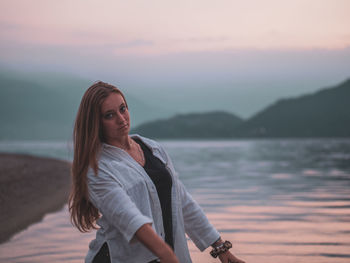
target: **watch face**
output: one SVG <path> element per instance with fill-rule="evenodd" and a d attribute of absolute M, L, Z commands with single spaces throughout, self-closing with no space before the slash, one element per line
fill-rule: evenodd
<path fill-rule="evenodd" d="M 224 244 L 224 246 L 228 249 L 232 248 L 232 243 L 229 241 L 225 241 Z"/>
<path fill-rule="evenodd" d="M 231 248 L 232 248 L 232 243 L 230 241 L 226 241 L 217 247 L 213 248 L 211 252 L 210 253 L 211 256 L 215 258 L 217 258 L 217 256 L 221 254 L 226 252 L 227 251 Z"/>
<path fill-rule="evenodd" d="M 218 255 L 217 254 L 214 250 L 214 248 L 210 253 L 213 258 L 217 258 Z"/>

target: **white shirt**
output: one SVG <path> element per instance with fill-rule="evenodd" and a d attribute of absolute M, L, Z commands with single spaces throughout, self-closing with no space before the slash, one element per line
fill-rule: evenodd
<path fill-rule="evenodd" d="M 98 173 L 96 177 L 92 169 L 88 169 L 88 187 L 90 200 L 103 216 L 96 223 L 101 227 L 97 230 L 96 238 L 89 243 L 89 250 L 84 262 L 90 263 L 98 252 L 103 243 L 107 242 L 112 263 L 145 263 L 158 258 L 134 237 L 136 231 L 144 224 L 151 223 L 152 227 L 161 238 L 165 239 L 161 206 L 155 186 L 143 168 L 125 150 L 103 143 L 98 162 Z M 179 181 L 178 176 L 168 155 L 158 142 L 136 135 L 130 137 L 141 139 L 151 150 L 154 156 L 158 158 L 164 163 L 172 178 L 173 183 L 171 193 L 174 248 L 175 253 L 181 263 L 191 263 L 185 232 L 202 252 L 219 238 L 219 234 L 209 222 L 203 211 L 186 190 L 183 184 Z"/>

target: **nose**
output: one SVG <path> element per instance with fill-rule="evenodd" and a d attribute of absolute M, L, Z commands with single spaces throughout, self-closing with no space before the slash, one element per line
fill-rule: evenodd
<path fill-rule="evenodd" d="M 125 119 L 124 115 L 119 112 L 115 115 L 117 116 L 116 121 L 118 124 L 124 124 L 125 123 Z"/>

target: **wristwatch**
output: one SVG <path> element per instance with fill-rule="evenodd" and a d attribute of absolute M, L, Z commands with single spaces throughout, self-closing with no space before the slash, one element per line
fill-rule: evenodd
<path fill-rule="evenodd" d="M 225 241 L 225 242 L 216 247 L 214 247 L 210 253 L 213 258 L 217 258 L 220 254 L 224 253 L 230 249 L 231 247 L 232 249 L 232 243 L 229 241 Z"/>

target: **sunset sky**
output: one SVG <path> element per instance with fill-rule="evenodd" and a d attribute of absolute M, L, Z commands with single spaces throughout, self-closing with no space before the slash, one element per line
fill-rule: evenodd
<path fill-rule="evenodd" d="M 222 92 L 226 90 L 235 91 L 237 96 L 260 91 L 265 89 L 266 98 L 261 98 L 261 106 L 279 97 L 300 94 L 329 85 L 337 84 L 350 76 L 350 0 L 298 0 L 292 1 L 270 0 L 212 1 L 202 0 L 152 1 L 80 0 L 0 0 L 1 15 L 0 20 L 0 67 L 14 69 L 65 72 L 93 80 L 100 79 L 110 81 L 139 94 L 145 93 L 152 89 L 158 91 L 159 96 L 163 96 L 165 91 L 172 93 L 175 87 L 181 90 L 192 90 L 191 97 L 198 89 L 209 90 L 215 87 Z M 237 108 L 232 108 L 246 117 L 258 109 L 251 106 L 246 109 L 237 102 Z"/>

